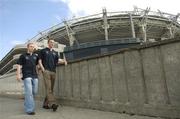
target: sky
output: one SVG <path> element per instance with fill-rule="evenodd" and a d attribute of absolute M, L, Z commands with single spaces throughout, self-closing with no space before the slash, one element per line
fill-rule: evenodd
<path fill-rule="evenodd" d="M 160 10 L 167 13 L 175 14 L 180 13 L 180 6 L 179 8 L 180 1 L 176 0 L 120 0 L 0 0 L 0 61 L 15 45 L 24 43 L 36 35 L 41 31 L 43 31 L 52 26 L 56 24 L 60 23 L 65 19 L 72 19 L 72 17 L 78 17 L 90 15 L 102 12 L 102 8 L 106 8 L 108 12 L 125 11 L 132 11 L 135 5 L 139 8 L 145 9 L 149 7 L 154 11 Z"/>

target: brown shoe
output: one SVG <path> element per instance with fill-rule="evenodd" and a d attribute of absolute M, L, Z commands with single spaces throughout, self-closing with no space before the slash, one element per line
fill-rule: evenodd
<path fill-rule="evenodd" d="M 55 112 L 57 110 L 58 106 L 57 104 L 53 104 L 52 107 L 53 111 Z"/>
<path fill-rule="evenodd" d="M 43 105 L 43 108 L 46 109 L 50 109 L 50 107 L 45 105 Z"/>

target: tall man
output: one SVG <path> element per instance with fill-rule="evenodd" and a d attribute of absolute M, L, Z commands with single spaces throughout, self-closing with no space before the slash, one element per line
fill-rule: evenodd
<path fill-rule="evenodd" d="M 37 54 L 33 53 L 34 49 L 34 44 L 32 43 L 28 43 L 27 46 L 27 52 L 23 54 L 21 54 L 17 62 L 17 79 L 19 82 L 22 78 L 24 85 L 25 99 L 24 104 L 25 108 L 25 112 L 29 115 L 34 115 L 35 113 L 35 106 L 34 95 L 37 93 L 38 89 L 38 80 L 36 66 L 38 65 L 38 61 L 39 59 Z M 22 75 L 21 77 L 21 73 L 22 71 Z"/>
<path fill-rule="evenodd" d="M 59 53 L 54 50 L 53 49 L 54 44 L 54 40 L 50 38 L 48 40 L 48 47 L 41 50 L 39 54 L 39 64 L 43 73 L 44 82 L 45 86 L 46 94 L 43 104 L 43 108 L 48 109 L 53 109 L 53 111 L 56 111 L 58 107 L 57 102 L 56 104 L 56 100 L 53 94 L 53 90 L 55 81 L 55 73 L 57 64 L 61 63 L 65 63 L 63 64 L 67 65 L 67 61 L 64 59 L 60 59 L 58 54 Z"/>

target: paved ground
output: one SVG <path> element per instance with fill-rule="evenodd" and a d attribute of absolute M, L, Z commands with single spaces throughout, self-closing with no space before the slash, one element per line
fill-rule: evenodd
<path fill-rule="evenodd" d="M 142 116 L 133 115 L 133 116 L 125 114 L 114 113 L 110 112 L 106 112 L 94 110 L 78 108 L 71 107 L 65 106 L 60 107 L 57 111 L 58 112 L 53 112 L 50 110 L 46 110 L 41 108 L 41 103 L 40 101 L 36 101 L 36 115 L 30 116 L 32 115 L 26 115 L 23 110 L 23 101 L 22 99 L 18 99 L 10 98 L 0 97 L 0 119 L 161 119 L 163 118 L 159 118 Z"/>

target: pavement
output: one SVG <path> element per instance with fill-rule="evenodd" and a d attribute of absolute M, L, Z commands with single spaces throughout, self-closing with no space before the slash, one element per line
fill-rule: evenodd
<path fill-rule="evenodd" d="M 100 111 L 96 110 L 86 109 L 73 107 L 65 106 L 60 106 L 56 112 L 54 112 L 51 110 L 47 110 L 42 108 L 42 102 L 38 100 L 36 102 L 36 115 L 28 115 L 24 112 L 23 107 L 23 99 L 13 98 L 4 97 L 0 97 L 0 119 L 162 119 L 164 118 L 154 117 L 143 116 L 133 115 L 123 114 L 117 113 Z"/>

